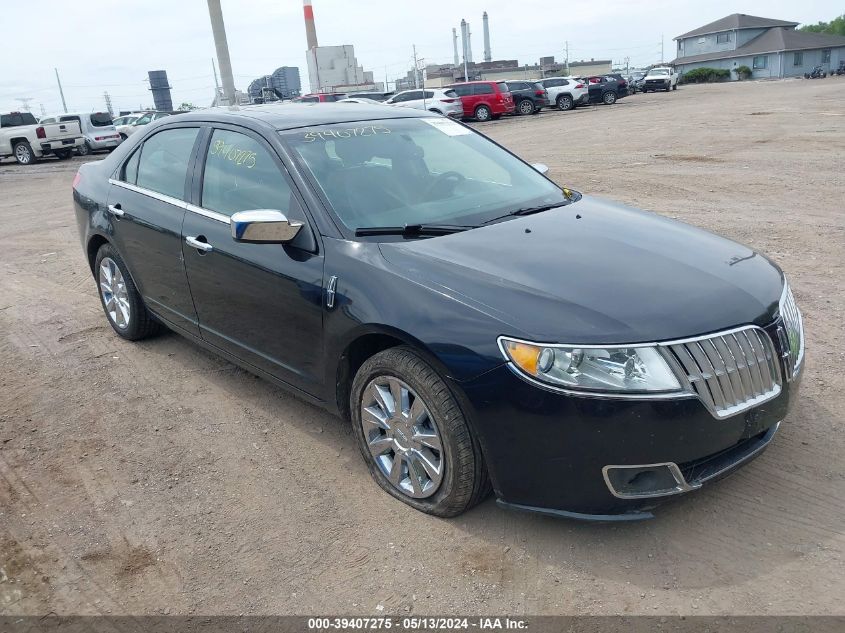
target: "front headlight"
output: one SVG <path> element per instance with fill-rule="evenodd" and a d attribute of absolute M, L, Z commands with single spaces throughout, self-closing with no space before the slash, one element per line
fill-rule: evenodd
<path fill-rule="evenodd" d="M 499 343 L 504 355 L 522 374 L 549 385 L 575 390 L 609 392 L 668 392 L 681 390 L 680 383 L 659 351 L 653 346 L 638 347 L 634 346 L 580 347 L 536 344 L 500 336 Z"/>

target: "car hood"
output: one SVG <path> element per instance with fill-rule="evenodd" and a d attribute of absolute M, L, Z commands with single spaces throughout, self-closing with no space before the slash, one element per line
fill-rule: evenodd
<path fill-rule="evenodd" d="M 394 272 L 498 320 L 500 333 L 539 341 L 582 344 L 643 342 L 678 339 L 751 323 L 766 325 L 775 318 L 783 283 L 782 272 L 764 256 L 747 247 L 686 224 L 610 202 L 584 196 L 580 201 L 558 209 L 437 238 L 380 244 L 380 250 Z"/>

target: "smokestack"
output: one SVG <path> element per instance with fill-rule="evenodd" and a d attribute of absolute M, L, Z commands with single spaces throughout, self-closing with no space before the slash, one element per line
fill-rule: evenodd
<path fill-rule="evenodd" d="M 473 58 L 471 44 L 471 34 L 470 25 L 471 24 L 467 23 L 467 61 L 471 63 L 473 62 Z"/>
<path fill-rule="evenodd" d="M 454 66 L 456 67 L 460 65 L 460 60 L 458 52 L 458 43 L 457 45 L 458 38 L 457 33 L 455 28 L 453 26 L 452 30 L 454 53 Z"/>
<path fill-rule="evenodd" d="M 311 0 L 304 0 L 304 13 L 307 45 L 308 51 L 318 46 L 315 26 L 313 9 Z"/>
<path fill-rule="evenodd" d="M 488 19 L 488 15 L 486 11 L 484 11 L 483 16 L 483 27 L 484 49 L 484 61 L 488 62 L 492 61 L 492 57 L 490 39 L 489 24 Z"/>
<path fill-rule="evenodd" d="M 465 19 L 462 19 L 461 24 L 461 33 L 462 55 L 463 59 L 466 63 L 468 60 L 468 56 L 467 39 L 468 25 Z"/>

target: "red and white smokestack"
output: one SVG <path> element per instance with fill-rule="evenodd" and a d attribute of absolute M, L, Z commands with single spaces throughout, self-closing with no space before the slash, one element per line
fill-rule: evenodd
<path fill-rule="evenodd" d="M 306 32 L 307 46 L 308 50 L 318 47 L 316 32 L 313 9 L 311 0 L 304 0 L 304 15 Z"/>

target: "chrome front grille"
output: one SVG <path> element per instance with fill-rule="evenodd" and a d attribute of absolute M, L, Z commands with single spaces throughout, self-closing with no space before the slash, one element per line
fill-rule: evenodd
<path fill-rule="evenodd" d="M 795 377 L 800 370 L 804 354 L 804 340 L 802 316 L 798 308 L 790 287 L 786 283 L 780 303 L 780 310 L 781 323 L 778 330 L 788 379 Z"/>
<path fill-rule="evenodd" d="M 781 379 L 778 361 L 773 344 L 768 334 L 759 327 L 748 326 L 721 333 L 672 343 L 666 345 L 680 365 L 694 391 L 715 417 L 722 418 L 732 416 L 777 396 L 781 390 Z"/>

